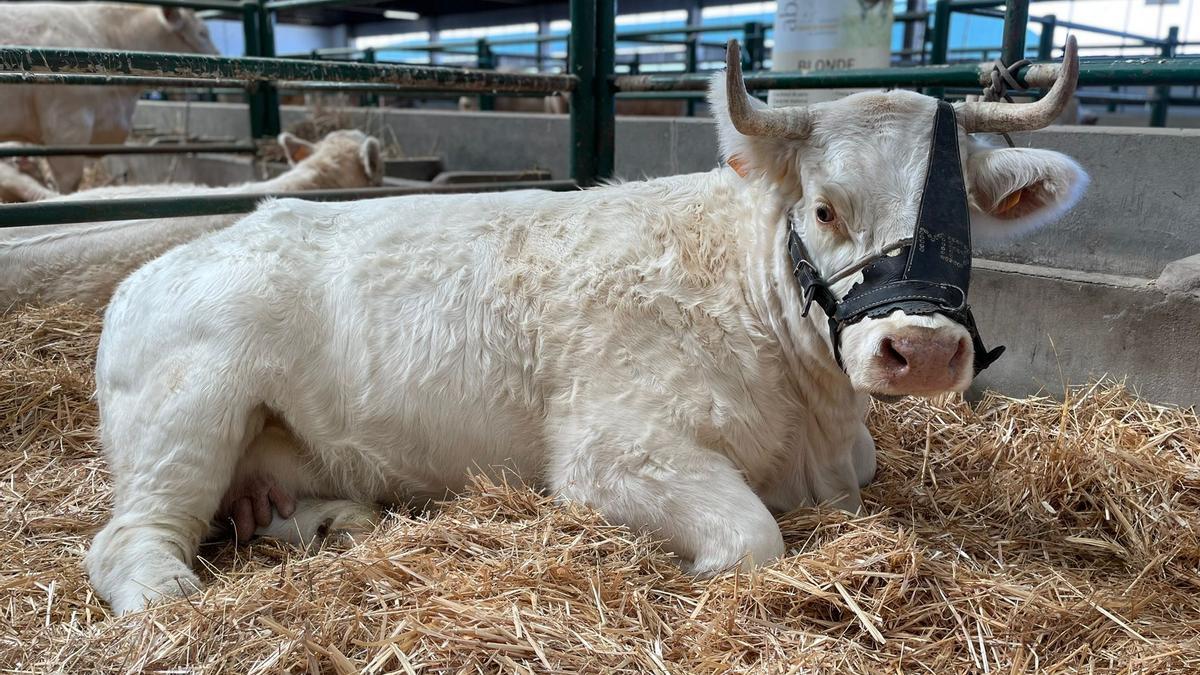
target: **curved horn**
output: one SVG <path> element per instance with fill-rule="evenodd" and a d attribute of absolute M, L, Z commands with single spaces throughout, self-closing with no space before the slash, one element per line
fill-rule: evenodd
<path fill-rule="evenodd" d="M 1000 102 L 966 102 L 957 106 L 958 117 L 966 133 L 998 133 L 1036 130 L 1050 125 L 1061 113 L 1075 92 L 1079 69 L 1076 37 L 1069 36 L 1064 49 L 1064 57 L 1053 85 L 1048 93 L 1039 101 L 1025 104 L 1012 104 Z"/>
<path fill-rule="evenodd" d="M 729 116 L 737 131 L 747 136 L 770 137 L 789 139 L 802 139 L 808 135 L 810 124 L 808 110 L 804 107 L 790 107 L 775 109 L 765 109 L 756 107 L 745 87 L 741 65 L 740 49 L 737 39 L 730 39 L 727 44 L 726 94 Z"/>

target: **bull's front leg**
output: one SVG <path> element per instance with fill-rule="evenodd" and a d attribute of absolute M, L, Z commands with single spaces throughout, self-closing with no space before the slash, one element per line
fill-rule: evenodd
<path fill-rule="evenodd" d="M 785 550 L 781 532 L 770 511 L 748 485 L 740 472 L 724 454 L 702 447 L 644 408 L 614 404 L 589 407 L 588 411 L 568 415 L 553 436 L 548 476 L 551 488 L 561 497 L 585 503 L 601 512 L 609 521 L 649 532 L 663 541 L 664 547 L 680 557 L 682 568 L 696 574 L 710 574 L 739 565 L 763 564 L 781 556 Z"/>
<path fill-rule="evenodd" d="M 859 427 L 853 447 L 852 456 L 856 476 L 859 488 L 864 488 L 872 482 L 875 476 L 877 464 L 875 443 L 867 426 L 864 424 Z"/>
<path fill-rule="evenodd" d="M 125 138 L 96 139 L 94 134 L 98 108 L 105 115 L 113 115 L 112 111 L 103 105 L 111 93 L 104 92 L 103 88 L 83 87 L 58 87 L 37 91 L 34 106 L 41 145 L 80 145 L 106 142 L 121 143 Z M 57 156 L 48 158 L 59 191 L 64 194 L 74 192 L 80 184 L 87 161 L 83 156 Z M 130 100 L 137 100 L 135 92 Z"/>
<path fill-rule="evenodd" d="M 808 444 L 795 450 L 780 469 L 776 480 L 763 489 L 762 498 L 771 509 L 779 513 L 785 513 L 799 508 L 825 504 L 853 513 L 861 509 L 860 489 L 872 481 L 876 468 L 876 450 L 874 442 L 866 425 L 860 423 L 848 438 L 835 440 L 825 437 L 814 439 Z"/>

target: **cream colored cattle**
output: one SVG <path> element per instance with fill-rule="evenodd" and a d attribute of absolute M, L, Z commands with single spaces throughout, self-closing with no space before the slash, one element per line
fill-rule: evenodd
<path fill-rule="evenodd" d="M 238 215 L 215 215 L 176 218 L 131 220 L 91 224 L 41 226 L 0 230 L 0 311 L 19 303 L 44 303 L 71 300 L 100 309 L 107 303 L 118 283 L 144 263 L 178 245 L 235 223 Z M 285 133 L 279 138 L 294 166 L 285 173 L 271 180 L 224 187 L 211 187 L 182 184 L 135 185 L 100 188 L 67 195 L 51 195 L 50 201 L 66 201 L 161 196 L 218 194 L 233 192 L 292 192 L 312 189 L 378 186 L 382 180 L 381 148 L 377 140 L 359 131 L 333 131 L 315 146 Z M 0 178 L 0 189 L 13 186 Z"/>
<path fill-rule="evenodd" d="M 191 560 L 217 514 L 231 515 L 242 539 L 253 531 L 307 541 L 328 530 L 357 530 L 374 518 L 375 504 L 437 498 L 464 487 L 471 472 L 511 471 L 552 494 L 595 507 L 611 521 L 654 533 L 690 572 L 708 574 L 742 563 L 768 563 L 786 550 L 773 514 L 824 501 L 854 511 L 875 468 L 875 449 L 864 420 L 870 394 L 937 394 L 930 388 L 908 390 L 881 347 L 887 341 L 950 341 L 961 349 L 919 380 L 959 392 L 971 382 L 972 347 L 963 326 L 939 314 L 864 319 L 842 330 L 844 369 L 835 361 L 821 308 L 806 316 L 785 243 L 792 229 L 805 241 L 819 270 L 834 271 L 912 235 L 923 192 L 936 100 L 913 92 L 863 93 L 806 108 L 766 110 L 749 99 L 732 49 L 729 71 L 713 77 L 711 99 L 724 156 L 737 167 L 565 193 L 526 191 L 495 194 L 402 197 L 339 204 L 279 199 L 230 228 L 173 250 L 124 281 L 106 314 L 96 369 L 102 440 L 116 484 L 113 518 L 95 539 L 86 564 L 96 591 L 120 613 L 200 588 Z M 964 173 L 976 232 L 997 237 L 1052 220 L 1077 200 L 1087 177 L 1073 161 L 1057 152 L 977 146 L 967 133 L 1047 125 L 1075 84 L 1071 68 L 1039 103 L 998 109 L 981 104 L 958 109 Z M 857 280 L 852 274 L 831 287 L 840 299 Z"/>
<path fill-rule="evenodd" d="M 0 44 L 81 49 L 106 49 L 217 54 L 204 23 L 189 9 L 106 3 L 43 3 L 9 2 L 0 4 Z M 131 131 L 134 111 L 141 90 L 135 87 L 58 85 L 4 85 L 4 105 L 0 107 L 0 141 L 17 141 L 41 145 L 100 144 L 122 144 Z M 68 193 L 76 188 L 82 175 L 84 159 L 76 155 L 50 158 L 60 190 Z"/>

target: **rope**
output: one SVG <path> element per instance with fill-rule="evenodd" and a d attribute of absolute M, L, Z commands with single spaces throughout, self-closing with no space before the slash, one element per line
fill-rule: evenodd
<path fill-rule="evenodd" d="M 992 84 L 983 88 L 983 97 L 986 102 L 996 102 L 1002 99 L 1009 103 L 1014 102 L 1008 94 L 1010 90 L 1026 91 L 1029 87 L 1023 85 L 1017 80 L 1017 76 L 1021 69 L 1031 64 L 1030 59 L 1022 59 L 1008 66 L 1004 65 L 1000 58 L 991 63 L 991 71 L 989 75 Z"/>
<path fill-rule="evenodd" d="M 983 100 L 987 102 L 997 102 L 1002 99 L 1009 103 L 1013 103 L 1013 98 L 1007 93 L 1012 90 L 1024 91 L 1029 88 L 1018 81 L 1017 76 L 1022 68 L 1031 64 L 1030 59 L 1021 59 L 1006 67 L 999 58 L 991 63 L 991 70 L 989 74 L 990 84 L 983 87 L 982 94 Z M 1015 147 L 1013 142 L 1008 133 L 1001 133 L 1010 148 Z"/>

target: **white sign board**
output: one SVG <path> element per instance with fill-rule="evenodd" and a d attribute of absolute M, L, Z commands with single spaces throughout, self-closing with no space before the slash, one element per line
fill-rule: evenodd
<path fill-rule="evenodd" d="M 772 63 L 772 71 L 803 71 L 807 72 L 861 68 L 880 68 L 889 66 L 893 16 L 892 0 L 780 0 L 777 4 Z M 774 106 L 801 105 L 840 98 L 856 90 L 773 90 L 769 92 L 769 103 Z"/>

